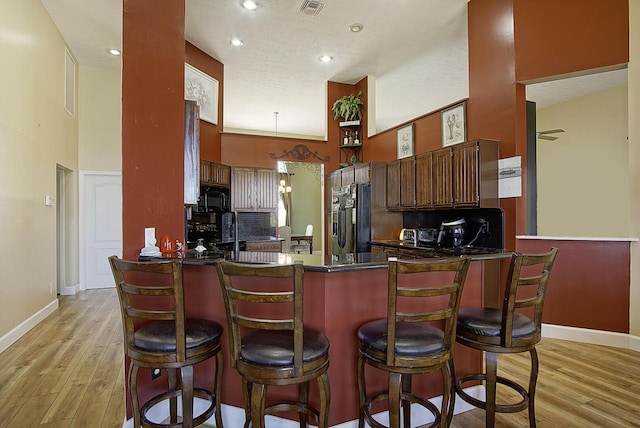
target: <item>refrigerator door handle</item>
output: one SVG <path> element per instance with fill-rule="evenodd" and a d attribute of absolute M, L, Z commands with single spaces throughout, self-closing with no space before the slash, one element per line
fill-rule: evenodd
<path fill-rule="evenodd" d="M 346 208 L 344 204 L 340 204 L 338 211 L 338 219 L 337 243 L 340 248 L 344 248 L 346 244 L 346 234 L 347 236 L 346 225 L 347 220 L 346 216 L 347 214 L 346 212 Z"/>

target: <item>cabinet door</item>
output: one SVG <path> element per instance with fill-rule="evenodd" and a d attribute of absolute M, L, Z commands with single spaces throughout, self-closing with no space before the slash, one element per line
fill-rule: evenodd
<path fill-rule="evenodd" d="M 416 206 L 419 208 L 429 208 L 433 206 L 433 192 L 432 153 L 428 152 L 416 156 L 416 163 L 415 167 L 416 175 Z"/>
<path fill-rule="evenodd" d="M 226 165 L 215 163 L 211 163 L 210 176 L 210 180 L 212 184 L 217 185 L 223 187 L 229 187 L 230 183 L 230 167 Z"/>
<path fill-rule="evenodd" d="M 255 207 L 255 168 L 234 167 L 232 175 L 232 204 L 233 210 L 240 211 L 253 211 Z M 274 189 L 276 189 L 274 184 Z"/>
<path fill-rule="evenodd" d="M 414 208 L 416 204 L 415 198 L 416 194 L 415 189 L 416 184 L 415 179 L 416 179 L 415 170 L 415 157 L 411 156 L 400 160 L 400 204 L 402 208 Z"/>
<path fill-rule="evenodd" d="M 341 174 L 341 170 L 338 170 L 331 173 L 327 176 L 327 191 L 330 198 L 331 194 L 331 190 L 335 187 L 340 187 L 341 185 L 342 176 Z"/>
<path fill-rule="evenodd" d="M 276 211 L 278 206 L 277 179 L 277 174 L 276 170 L 270 169 L 256 169 L 256 204 L 255 208 L 259 211 Z"/>
<path fill-rule="evenodd" d="M 452 207 L 453 203 L 452 184 L 452 153 L 451 148 L 445 148 L 432 152 L 433 191 L 433 206 L 439 208 L 448 207 Z"/>
<path fill-rule="evenodd" d="M 356 164 L 354 167 L 355 183 L 370 183 L 370 163 L 362 163 L 360 164 Z"/>
<path fill-rule="evenodd" d="M 454 145 L 452 149 L 453 151 L 453 201 L 454 207 L 479 206 L 479 178 L 478 155 L 478 146 L 476 142 Z"/>
<path fill-rule="evenodd" d="M 355 183 L 355 166 L 350 166 L 341 169 L 341 186 L 346 186 Z"/>
<path fill-rule="evenodd" d="M 387 208 L 390 210 L 400 210 L 400 161 L 396 160 L 387 163 Z"/>
<path fill-rule="evenodd" d="M 200 163 L 200 183 L 203 185 L 207 185 L 212 184 L 212 173 L 211 162 L 205 160 L 201 160 Z"/>

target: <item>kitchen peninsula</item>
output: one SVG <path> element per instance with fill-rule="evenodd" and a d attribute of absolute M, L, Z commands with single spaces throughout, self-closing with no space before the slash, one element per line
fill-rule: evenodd
<path fill-rule="evenodd" d="M 243 262 L 260 263 L 282 263 L 303 262 L 305 269 L 305 294 L 304 298 L 305 324 L 326 334 L 330 341 L 330 362 L 329 373 L 331 388 L 330 426 L 357 419 L 358 407 L 356 378 L 354 370 L 357 356 L 356 331 L 364 322 L 386 317 L 387 281 L 387 254 L 380 252 L 341 256 L 252 252 L 226 253 L 229 258 Z M 214 264 L 220 257 L 213 256 L 202 259 L 184 259 L 185 299 L 189 316 L 216 320 L 226 326 L 225 312 Z M 511 252 L 501 251 L 495 253 L 470 256 L 475 262 L 471 264 L 462 298 L 462 307 L 482 304 L 485 286 L 494 288 L 495 284 L 482 284 L 484 261 L 510 258 Z M 223 345 L 225 358 L 222 403 L 242 409 L 241 380 L 237 372 L 229 367 L 226 333 Z M 480 368 L 482 361 L 478 354 L 459 347 L 456 353 L 456 366 L 461 373 L 467 373 Z M 426 396 L 441 395 L 440 378 L 414 381 L 414 388 Z M 383 388 L 386 383 L 386 374 L 372 372 L 367 374 L 372 390 Z M 274 387 L 269 394 L 285 396 L 294 392 L 290 389 L 282 391 Z M 252 279 L 254 285 L 269 287 L 268 278 Z M 211 375 L 201 369 L 197 374 L 197 380 L 206 379 Z M 317 400 L 316 386 L 311 387 L 311 400 Z M 203 369 L 214 370 L 212 366 Z"/>

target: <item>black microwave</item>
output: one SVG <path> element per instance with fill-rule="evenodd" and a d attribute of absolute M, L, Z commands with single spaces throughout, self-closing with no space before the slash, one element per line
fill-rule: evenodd
<path fill-rule="evenodd" d="M 207 187 L 203 187 L 201 190 L 199 200 L 198 198 L 197 211 L 199 213 L 226 212 L 229 210 L 229 198 L 228 193 L 218 190 L 213 190 Z"/>

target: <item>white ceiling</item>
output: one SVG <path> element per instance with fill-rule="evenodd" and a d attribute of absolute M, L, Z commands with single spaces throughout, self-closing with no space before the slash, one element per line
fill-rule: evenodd
<path fill-rule="evenodd" d="M 326 130 L 326 108 L 326 81 L 354 84 L 366 76 L 375 77 L 375 112 L 376 132 L 388 129 L 468 96 L 468 81 L 466 0 L 321 0 L 324 6 L 318 16 L 310 16 L 299 11 L 305 0 L 257 0 L 259 7 L 254 11 L 243 10 L 239 0 L 186 0 L 186 39 L 225 65 L 224 96 L 224 130 L 266 133 L 290 134 L 324 138 Z M 121 46 L 122 0 L 40 0 L 46 9 L 79 63 L 88 66 L 120 68 L 120 58 L 111 56 L 107 49 Z M 600 75 L 596 85 L 591 77 L 582 77 L 569 87 L 547 89 L 546 84 L 529 85 L 527 95 L 541 107 L 626 82 L 626 70 Z M 348 32 L 348 25 L 360 22 L 365 28 L 359 33 Z M 243 39 L 244 46 L 234 48 L 230 43 L 232 37 Z M 318 58 L 325 53 L 333 57 L 332 63 L 321 63 Z"/>

